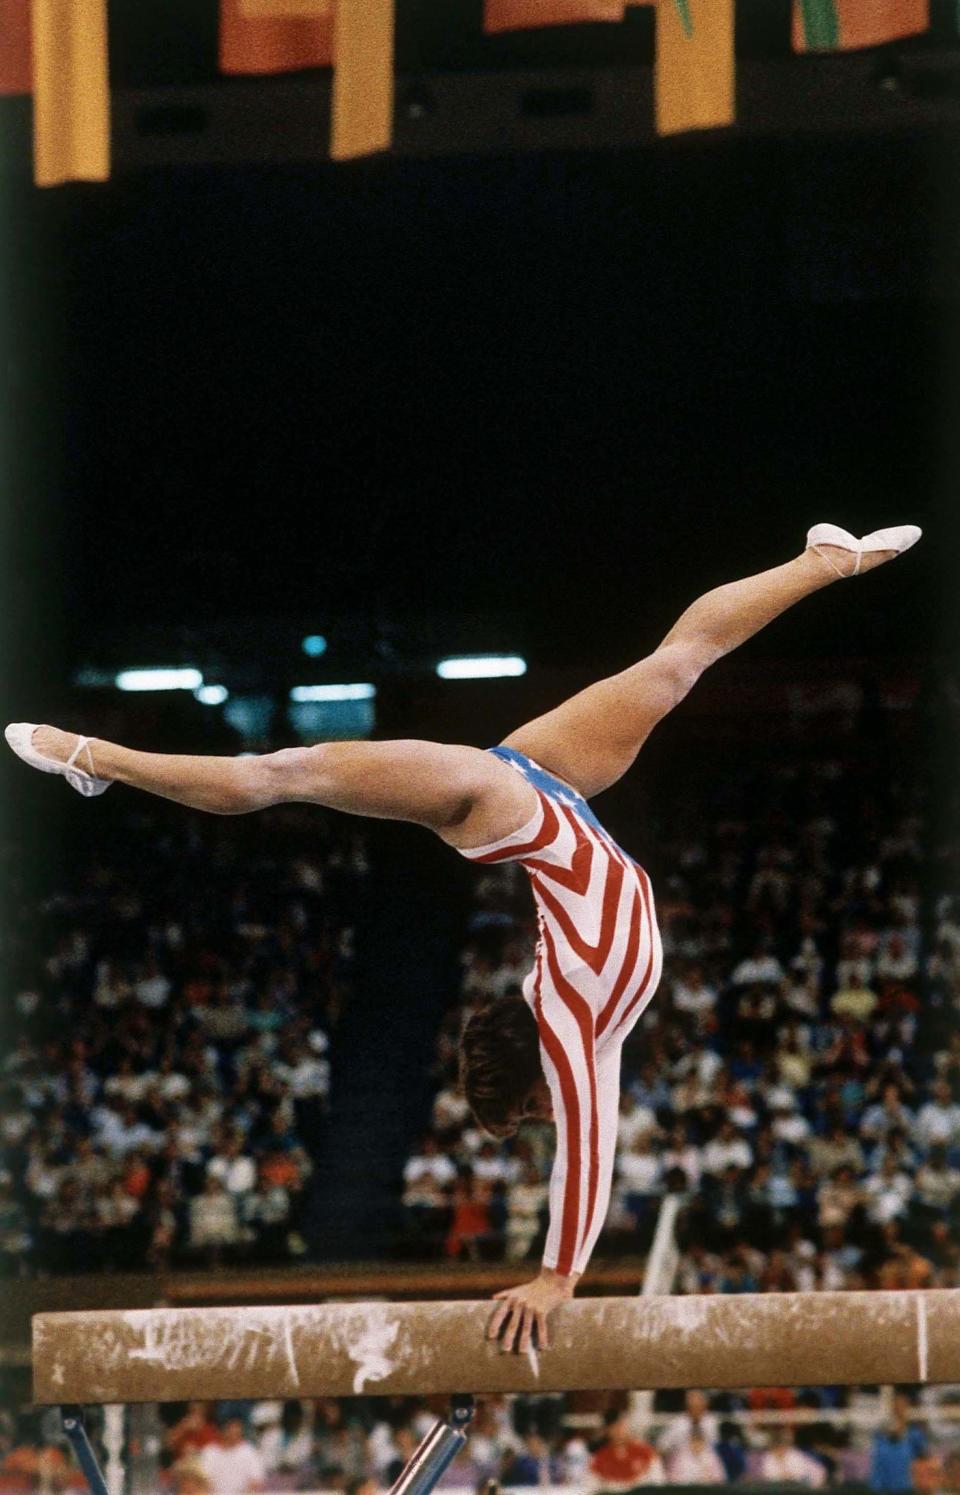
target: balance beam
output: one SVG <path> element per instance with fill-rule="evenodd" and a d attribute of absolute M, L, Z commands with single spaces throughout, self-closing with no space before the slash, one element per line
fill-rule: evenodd
<path fill-rule="evenodd" d="M 195 1308 L 38 1314 L 33 1319 L 34 1400 L 40 1404 L 91 1404 L 372 1394 L 494 1393 L 499 1392 L 960 1382 L 960 1293 L 954 1290 L 581 1299 L 562 1305 L 553 1317 L 551 1349 L 525 1356 L 504 1353 L 483 1338 L 492 1309 L 491 1302 L 363 1303 L 271 1307 Z"/>

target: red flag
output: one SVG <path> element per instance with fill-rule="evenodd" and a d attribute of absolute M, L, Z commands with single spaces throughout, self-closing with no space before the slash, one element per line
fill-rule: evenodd
<path fill-rule="evenodd" d="M 810 0 L 794 0 L 793 19 L 793 43 L 795 51 L 844 50 L 876 46 L 926 31 L 930 24 L 930 0 L 832 0 L 832 5 L 815 4 Z M 825 24 L 820 23 L 821 9 L 825 14 Z"/>
<path fill-rule="evenodd" d="M 626 0 L 485 0 L 484 13 L 484 30 L 488 33 L 519 29 L 534 29 L 547 26 L 592 22 L 621 22 L 624 18 Z"/>
<path fill-rule="evenodd" d="M 289 0 L 220 0 L 219 64 L 222 73 L 267 74 L 333 65 L 333 0 L 313 0 L 292 5 Z"/>
<path fill-rule="evenodd" d="M 29 94 L 32 90 L 31 33 L 30 23 L 29 0 L 0 0 L 0 95 Z"/>

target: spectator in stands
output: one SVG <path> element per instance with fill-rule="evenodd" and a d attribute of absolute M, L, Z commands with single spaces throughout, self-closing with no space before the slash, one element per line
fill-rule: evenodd
<path fill-rule="evenodd" d="M 548 1202 L 548 1187 L 535 1164 L 530 1163 L 526 1167 L 520 1180 L 510 1185 L 508 1193 L 508 1211 L 506 1227 L 506 1256 L 509 1261 L 520 1261 L 526 1259 L 540 1230 L 542 1216 Z"/>
<path fill-rule="evenodd" d="M 280 1262 L 289 1256 L 291 1245 L 291 1220 L 290 1195 L 283 1186 L 271 1183 L 268 1177 L 261 1175 L 257 1179 L 254 1189 L 244 1195 L 239 1201 L 240 1221 L 252 1240 L 252 1255 L 259 1262 Z"/>
<path fill-rule="evenodd" d="M 899 1130 L 909 1136 L 913 1130 L 913 1115 L 903 1102 L 900 1086 L 894 1082 L 884 1086 L 882 1100 L 868 1108 L 862 1118 L 860 1125 L 861 1136 L 872 1141 L 881 1140 L 892 1130 Z"/>
<path fill-rule="evenodd" d="M 853 1171 L 847 1164 L 835 1169 L 830 1179 L 819 1184 L 817 1195 L 819 1224 L 824 1231 L 835 1226 L 845 1227 L 853 1215 L 863 1205 L 863 1193 L 854 1176 Z"/>
<path fill-rule="evenodd" d="M 32 1244 L 28 1214 L 21 1201 L 14 1196 L 12 1179 L 8 1173 L 0 1173 L 0 1276 L 22 1275 L 27 1269 L 27 1254 Z"/>
<path fill-rule="evenodd" d="M 591 1488 L 598 1490 L 628 1490 L 639 1485 L 664 1485 L 667 1481 L 663 1463 L 653 1446 L 643 1440 L 632 1438 L 628 1428 L 626 1411 L 609 1410 L 604 1417 L 605 1435 L 603 1441 L 592 1456 L 590 1464 Z"/>
<path fill-rule="evenodd" d="M 419 1441 L 413 1428 L 405 1421 L 392 1428 L 389 1442 L 384 1459 L 378 1459 L 371 1439 L 371 1455 L 377 1472 L 383 1482 L 390 1488 L 395 1483 L 415 1453 Z"/>
<path fill-rule="evenodd" d="M 179 1242 L 180 1230 L 180 1220 L 177 1207 L 177 1193 L 172 1182 L 165 1178 L 158 1181 L 153 1196 L 145 1208 L 145 1221 L 147 1237 L 146 1265 L 155 1271 L 165 1271 L 169 1269 L 174 1251 Z"/>
<path fill-rule="evenodd" d="M 447 1082 L 434 1099 L 432 1115 L 432 1131 L 439 1136 L 455 1136 L 467 1122 L 470 1116 L 469 1106 L 457 1083 L 456 1072 L 447 1074 Z"/>
<path fill-rule="evenodd" d="M 672 1457 L 669 1466 L 669 1480 L 671 1484 L 690 1485 L 708 1485 L 725 1483 L 727 1478 L 725 1467 L 715 1450 L 699 1431 L 694 1431 Z"/>
<path fill-rule="evenodd" d="M 914 1178 L 914 1208 L 919 1206 L 935 1218 L 947 1218 L 951 1216 L 960 1193 L 960 1171 L 949 1163 L 946 1149 L 942 1143 L 934 1143 L 930 1147 L 926 1161 L 922 1163 Z"/>
<path fill-rule="evenodd" d="M 879 1172 L 868 1178 L 863 1186 L 863 1191 L 868 1219 L 874 1224 L 882 1226 L 892 1220 L 905 1218 L 913 1188 L 913 1182 L 909 1174 L 901 1170 L 895 1154 L 888 1154 L 884 1158 Z"/>
<path fill-rule="evenodd" d="M 879 1492 L 900 1492 L 913 1490 L 912 1463 L 926 1453 L 926 1439 L 919 1427 L 908 1421 L 910 1401 L 903 1393 L 894 1395 L 891 1417 L 887 1425 L 874 1434 L 872 1441 L 869 1482 L 872 1489 Z"/>
<path fill-rule="evenodd" d="M 228 1194 L 240 1200 L 255 1187 L 257 1179 L 256 1165 L 252 1156 L 244 1151 L 243 1137 L 235 1130 L 223 1129 L 218 1137 L 216 1149 L 207 1162 L 207 1174 L 220 1180 Z"/>
<path fill-rule="evenodd" d="M 236 1246 L 240 1240 L 240 1229 L 235 1200 L 227 1191 L 222 1181 L 214 1175 L 207 1175 L 203 1193 L 191 1200 L 189 1213 L 190 1227 L 189 1243 L 192 1250 L 208 1252 L 212 1260 L 218 1259 L 222 1249 Z"/>
<path fill-rule="evenodd" d="M 452 1188 L 458 1172 L 450 1158 L 441 1152 L 436 1138 L 428 1133 L 422 1140 L 418 1151 L 408 1160 L 403 1173 L 404 1184 L 403 1203 L 412 1240 L 428 1250 L 438 1245 L 448 1226 Z"/>
<path fill-rule="evenodd" d="M 698 1435 L 711 1447 L 719 1440 L 719 1425 L 717 1417 L 709 1411 L 709 1400 L 702 1390 L 691 1389 L 685 1393 L 685 1411 L 675 1418 L 659 1439 L 658 1450 L 665 1459 L 671 1458 L 688 1444 L 693 1436 Z"/>
<path fill-rule="evenodd" d="M 618 1148 L 622 1151 L 628 1151 L 634 1144 L 640 1135 L 654 1132 L 657 1127 L 657 1119 L 653 1110 L 648 1106 L 639 1103 L 631 1091 L 624 1089 L 620 1094 L 618 1124 Z"/>
<path fill-rule="evenodd" d="M 715 987 L 706 981 L 702 964 L 692 960 L 686 966 L 683 977 L 674 981 L 671 992 L 674 1009 L 690 1021 L 695 1031 L 702 1034 L 712 1031 L 714 1024 L 714 1015 L 718 1000 L 718 993 Z"/>
<path fill-rule="evenodd" d="M 212 1495 L 212 1488 L 210 1480 L 200 1463 L 187 1460 L 175 1465 L 171 1471 L 173 1495 Z"/>
<path fill-rule="evenodd" d="M 938 1145 L 946 1149 L 957 1148 L 960 1144 L 960 1106 L 956 1102 L 949 1082 L 944 1078 L 937 1078 L 931 1087 L 931 1099 L 918 1110 L 915 1123 L 914 1134 L 922 1149 L 928 1150 Z"/>
<path fill-rule="evenodd" d="M 522 1449 L 518 1451 L 506 1462 L 502 1476 L 504 1485 L 520 1487 L 554 1485 L 562 1482 L 563 1469 L 561 1461 L 538 1431 L 531 1430 L 524 1436 Z"/>
<path fill-rule="evenodd" d="M 661 1155 L 661 1162 L 665 1184 L 671 1172 L 679 1171 L 682 1175 L 684 1189 L 696 1189 L 700 1181 L 702 1170 L 702 1151 L 691 1142 L 688 1128 L 684 1125 L 679 1125 L 670 1132 L 666 1146 Z"/>
<path fill-rule="evenodd" d="M 737 1130 L 732 1121 L 724 1120 L 721 1124 L 716 1136 L 703 1147 L 702 1164 L 704 1172 L 718 1178 L 725 1174 L 730 1167 L 744 1171 L 749 1169 L 753 1162 L 753 1152 L 748 1142 Z"/>
<path fill-rule="evenodd" d="M 315 1404 L 314 1421 L 314 1439 L 320 1474 L 319 1484 L 326 1485 L 332 1470 L 337 1470 L 344 1486 L 351 1478 L 364 1477 L 369 1473 L 366 1441 L 363 1428 L 354 1413 L 349 1414 L 342 1403 L 333 1398 L 324 1397 Z"/>
<path fill-rule="evenodd" d="M 822 1464 L 794 1445 L 794 1431 L 791 1425 L 781 1422 L 772 1430 L 769 1447 L 762 1456 L 759 1472 L 759 1480 L 779 1485 L 800 1484 L 812 1489 L 820 1489 L 826 1482 L 826 1472 Z"/>
<path fill-rule="evenodd" d="M 785 973 L 768 937 L 764 936 L 756 941 L 750 954 L 737 964 L 731 974 L 731 984 L 736 987 L 779 987 L 785 979 Z"/>
<path fill-rule="evenodd" d="M 266 1487 L 266 1470 L 263 1459 L 255 1445 L 246 1438 L 243 1420 L 238 1417 L 227 1417 L 220 1428 L 220 1441 L 207 1443 L 199 1455 L 199 1462 L 209 1481 L 211 1495 L 249 1495 Z"/>
<path fill-rule="evenodd" d="M 40 1216 L 39 1254 L 44 1265 L 53 1272 L 86 1272 L 96 1265 L 96 1255 L 94 1247 L 96 1223 L 91 1204 L 84 1198 L 76 1181 L 70 1177 L 64 1177 L 58 1185 L 56 1196 L 47 1202 Z"/>
<path fill-rule="evenodd" d="M 456 1259 L 479 1260 L 491 1237 L 491 1224 L 490 1205 L 492 1194 L 491 1186 L 487 1181 L 477 1178 L 469 1166 L 465 1165 L 458 1170 L 458 1175 L 452 1189 L 452 1214 L 445 1245 L 445 1254 Z"/>
<path fill-rule="evenodd" d="M 654 1149 L 652 1136 L 648 1133 L 642 1133 L 636 1139 L 631 1149 L 618 1154 L 615 1192 L 618 1199 L 630 1213 L 638 1229 L 646 1225 L 650 1219 L 663 1189 L 662 1169 L 660 1160 Z"/>
<path fill-rule="evenodd" d="M 716 1445 L 716 1451 L 724 1468 L 728 1483 L 735 1483 L 744 1478 L 747 1468 L 747 1456 L 743 1433 L 736 1423 L 728 1420 L 720 1424 L 720 1436 Z"/>
<path fill-rule="evenodd" d="M 918 1289 L 932 1286 L 934 1277 L 933 1263 L 925 1257 L 911 1244 L 900 1237 L 900 1221 L 892 1220 L 883 1227 L 882 1234 L 883 1259 L 877 1271 L 876 1286 L 885 1289 Z"/>
<path fill-rule="evenodd" d="M 220 1442 L 220 1433 L 217 1425 L 210 1416 L 210 1404 L 202 1401 L 189 1402 L 185 1412 L 166 1432 L 166 1445 L 175 1462 L 194 1459 L 208 1444 Z"/>

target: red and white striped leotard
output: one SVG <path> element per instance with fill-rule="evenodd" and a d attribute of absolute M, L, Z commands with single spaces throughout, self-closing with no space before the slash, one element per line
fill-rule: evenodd
<path fill-rule="evenodd" d="M 534 968 L 524 982 L 524 996 L 533 1009 L 539 1029 L 541 1060 L 551 1093 L 557 1132 L 557 1148 L 550 1186 L 550 1224 L 543 1264 L 564 1274 L 584 1271 L 607 1213 L 617 1140 L 621 1048 L 656 989 L 663 964 L 650 880 L 642 868 L 621 850 L 599 823 L 584 798 L 515 750 L 495 747 L 492 751 L 521 774 L 537 792 L 538 805 L 528 824 L 494 844 L 462 850 L 464 856 L 481 863 L 521 862 L 529 875 L 537 907 L 539 934 Z"/>

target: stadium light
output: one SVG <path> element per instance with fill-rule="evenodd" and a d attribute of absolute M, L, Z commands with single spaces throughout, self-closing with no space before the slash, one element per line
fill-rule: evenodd
<path fill-rule="evenodd" d="M 193 692 L 196 699 L 202 704 L 210 706 L 221 705 L 229 699 L 229 692 L 226 687 L 216 684 L 206 684 L 198 687 Z"/>
<path fill-rule="evenodd" d="M 350 683 L 346 684 L 303 685 L 292 688 L 289 699 L 294 702 L 336 702 L 370 700 L 376 696 L 376 687 L 368 683 Z"/>
<path fill-rule="evenodd" d="M 156 668 L 154 669 L 134 669 L 123 671 L 116 675 L 114 684 L 122 691 L 138 692 L 176 690 L 195 690 L 203 684 L 202 672 L 193 668 Z"/>
<path fill-rule="evenodd" d="M 522 676 L 526 673 L 527 667 L 525 660 L 519 656 L 485 655 L 464 657 L 454 657 L 441 660 L 437 666 L 437 673 L 441 678 L 450 680 L 481 679 Z"/>
<path fill-rule="evenodd" d="M 311 657 L 320 657 L 326 652 L 328 645 L 327 640 L 324 636 L 317 634 L 312 634 L 305 637 L 302 642 L 302 649 L 305 654 Z"/>

